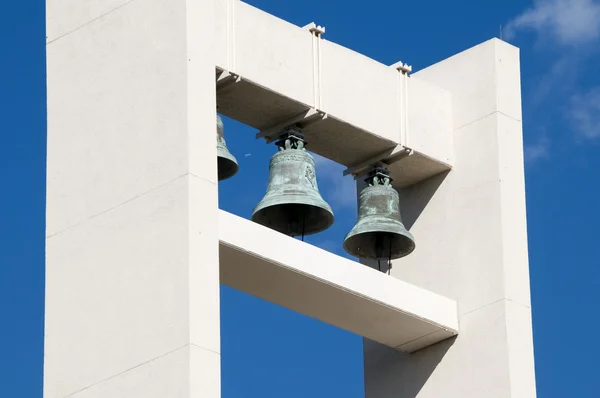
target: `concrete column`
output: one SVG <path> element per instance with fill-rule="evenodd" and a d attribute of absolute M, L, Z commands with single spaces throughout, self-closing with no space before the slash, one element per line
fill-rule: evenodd
<path fill-rule="evenodd" d="M 214 25 L 214 5 L 212 0 L 47 0 L 48 122 L 46 312 L 44 396 L 48 398 L 142 397 L 147 398 L 220 397 L 220 359 L 216 126 L 213 47 Z"/>
<path fill-rule="evenodd" d="M 404 221 L 416 238 L 417 249 L 412 255 L 394 262 L 391 275 L 459 301 L 460 336 L 407 355 L 365 340 L 365 381 L 367 398 L 496 398 L 531 398 L 536 397 L 531 323 L 522 139 L 519 56 L 518 49 L 504 42 L 494 39 L 443 61 L 416 74 L 420 78 L 431 82 L 453 94 L 455 166 L 452 171 L 402 190 L 401 203 Z"/>

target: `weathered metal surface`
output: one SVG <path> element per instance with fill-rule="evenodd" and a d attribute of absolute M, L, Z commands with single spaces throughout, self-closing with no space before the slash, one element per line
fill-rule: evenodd
<path fill-rule="evenodd" d="M 319 192 L 316 177 L 314 158 L 306 151 L 304 137 L 300 129 L 293 127 L 286 130 L 277 143 L 279 152 L 272 156 L 269 167 L 270 175 L 266 194 L 260 203 L 255 207 L 252 217 L 253 221 L 290 236 L 303 236 L 320 232 L 328 228 L 333 224 L 334 216 L 331 207 L 324 201 Z"/>
<path fill-rule="evenodd" d="M 233 176 L 238 172 L 239 167 L 236 159 L 228 150 L 224 136 L 224 126 L 221 117 L 217 114 L 217 151 L 218 173 L 218 181 L 224 180 Z"/>
<path fill-rule="evenodd" d="M 382 167 L 375 167 L 365 181 L 370 184 L 361 191 L 359 198 L 359 211 L 357 223 L 345 238 L 344 249 L 350 254 L 360 258 L 366 258 L 382 260 L 389 260 L 403 257 L 411 253 L 415 247 L 414 239 L 411 233 L 404 227 L 401 218 L 398 193 L 391 185 L 391 179 L 387 170 Z"/>

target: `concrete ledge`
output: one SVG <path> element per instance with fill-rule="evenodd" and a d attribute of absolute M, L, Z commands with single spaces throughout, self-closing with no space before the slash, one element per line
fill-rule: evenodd
<path fill-rule="evenodd" d="M 294 25 L 240 1 L 219 1 L 215 12 L 216 30 L 216 52 L 215 65 L 218 79 L 224 73 L 238 77 L 217 90 L 218 112 L 261 131 L 267 130 L 307 110 L 316 110 L 328 115 L 322 121 L 303 127 L 311 151 L 348 167 L 352 167 L 383 152 L 400 146 L 409 148 L 419 155 L 419 164 L 408 171 L 404 168 L 393 176 L 399 186 L 406 186 L 451 169 L 454 159 L 453 134 L 453 99 L 451 94 L 425 79 L 406 77 L 394 68 L 327 40 L 315 37 L 308 29 Z"/>
<path fill-rule="evenodd" d="M 457 334 L 458 330 L 457 302 L 389 276 L 355 262 L 330 253 L 296 239 L 291 238 L 252 222 L 221 210 L 219 214 L 220 272 L 221 283 L 394 348 L 408 352 L 412 352 L 446 339 Z"/>

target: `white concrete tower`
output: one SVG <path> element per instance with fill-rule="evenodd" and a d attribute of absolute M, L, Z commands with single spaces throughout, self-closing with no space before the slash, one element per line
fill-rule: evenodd
<path fill-rule="evenodd" d="M 532 338 L 522 139 L 519 49 L 495 38 L 414 74 L 414 78 L 424 79 L 452 93 L 453 99 L 455 163 L 452 170 L 401 190 L 401 206 L 405 223 L 416 237 L 417 249 L 410 255 L 394 262 L 393 276 L 457 300 L 461 333 L 456 337 L 426 348 L 407 356 L 369 341 L 365 341 L 365 381 L 367 398 L 477 398 L 531 398 L 536 396 Z"/>
<path fill-rule="evenodd" d="M 192 0 L 47 0 L 48 133 L 46 311 L 44 397 L 49 398 L 135 397 L 154 398 L 220 397 L 220 361 L 217 176 L 215 158 L 216 119 L 213 2 Z"/>
<path fill-rule="evenodd" d="M 495 39 L 412 75 L 407 64 L 385 65 L 324 39 L 325 29 L 317 24 L 297 27 L 238 0 L 47 0 L 48 148 L 47 171 L 46 308 L 44 398 L 219 398 L 220 394 L 219 282 L 365 337 L 366 398 L 398 398 L 535 398 L 525 214 L 518 49 Z M 347 173 L 359 175 L 378 161 L 386 163 L 401 194 L 404 219 L 416 238 L 417 251 L 396 263 L 390 276 L 219 210 L 216 162 L 216 105 L 221 113 L 259 130 L 258 137 L 271 140 L 290 124 L 301 126 L 313 151 L 348 167 Z"/>

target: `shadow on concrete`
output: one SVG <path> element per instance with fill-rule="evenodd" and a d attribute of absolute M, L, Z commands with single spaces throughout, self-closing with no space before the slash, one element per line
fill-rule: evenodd
<path fill-rule="evenodd" d="M 401 352 L 367 339 L 363 339 L 365 375 L 365 398 L 416 398 L 423 387 L 445 355 L 457 339 L 453 337 L 410 354 Z"/>
<path fill-rule="evenodd" d="M 400 204 L 402 220 L 406 228 L 410 230 L 444 181 L 448 175 L 450 171 L 446 171 L 414 185 L 398 190 L 400 197 Z"/>

